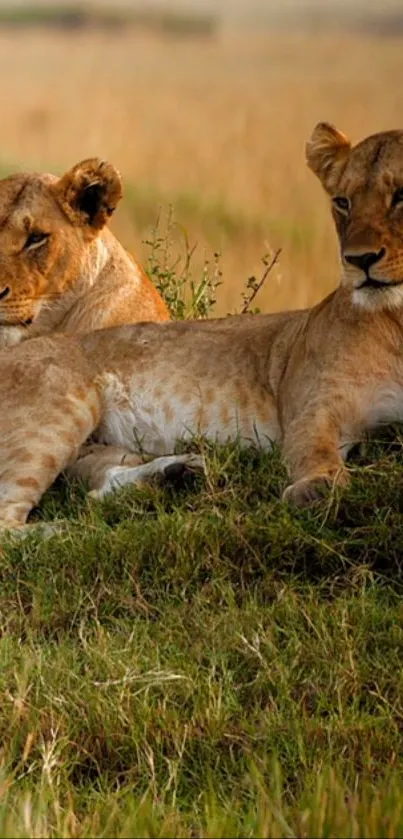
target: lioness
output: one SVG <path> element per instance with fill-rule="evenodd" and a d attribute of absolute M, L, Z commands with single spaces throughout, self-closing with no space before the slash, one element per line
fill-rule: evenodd
<path fill-rule="evenodd" d="M 97 331 L 81 337 L 56 336 L 39 338 L 1 354 L 0 396 L 4 414 L 0 432 L 0 524 L 4 527 L 24 527 L 29 512 L 60 471 L 71 463 L 73 473 L 84 476 L 99 496 L 119 485 L 138 481 L 181 464 L 187 456 L 172 456 L 177 439 L 189 439 L 195 432 L 220 441 L 238 438 L 244 443 L 269 447 L 274 440 L 280 442 L 291 479 L 283 498 L 302 506 L 318 498 L 324 487 L 348 482 L 344 461 L 350 447 L 377 424 L 403 419 L 403 130 L 374 135 L 352 148 L 344 135 L 326 123 L 318 124 L 307 146 L 307 161 L 330 195 L 339 236 L 343 269 L 340 287 L 312 309 L 272 315 L 242 316 L 207 322 L 133 325 Z M 81 444 L 94 432 L 101 446 L 86 450 L 77 458 Z M 149 464 L 141 462 L 144 452 L 157 458 Z"/>
<path fill-rule="evenodd" d="M 77 332 L 142 320 L 167 320 L 169 316 L 166 306 L 138 263 L 133 260 L 106 226 L 122 195 L 122 182 L 118 171 L 109 163 L 94 158 L 82 161 L 60 178 L 46 174 L 15 174 L 0 180 L 0 347 L 9 346 L 22 340 L 54 331 Z"/>

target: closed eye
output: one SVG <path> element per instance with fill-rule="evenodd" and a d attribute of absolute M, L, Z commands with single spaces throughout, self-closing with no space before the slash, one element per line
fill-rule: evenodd
<path fill-rule="evenodd" d="M 403 187 L 401 187 L 396 189 L 393 195 L 391 204 L 392 208 L 398 205 L 403 203 Z"/>
<path fill-rule="evenodd" d="M 350 202 L 348 198 L 344 196 L 336 196 L 332 198 L 332 203 L 335 209 L 346 216 L 350 212 Z"/>
<path fill-rule="evenodd" d="M 39 247 L 46 242 L 49 237 L 48 233 L 37 231 L 32 231 L 29 235 L 25 243 L 23 250 L 30 250 Z"/>

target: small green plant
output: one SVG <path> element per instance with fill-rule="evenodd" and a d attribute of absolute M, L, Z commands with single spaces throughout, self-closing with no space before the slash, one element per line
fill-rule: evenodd
<path fill-rule="evenodd" d="M 247 281 L 245 287 L 245 291 L 241 294 L 244 302 L 241 310 L 241 314 L 252 313 L 256 313 L 260 310 L 251 308 L 252 303 L 263 286 L 272 270 L 277 262 L 282 249 L 278 249 L 273 256 L 267 254 L 261 259 L 264 267 L 263 273 L 259 281 L 255 276 L 251 276 Z"/>
<path fill-rule="evenodd" d="M 143 242 L 149 249 L 147 272 L 166 302 L 174 320 L 201 319 L 209 318 L 213 312 L 216 302 L 217 290 L 222 283 L 222 272 L 220 266 L 220 253 L 214 252 L 212 262 L 205 257 L 203 262 L 201 278 L 195 280 L 192 275 L 194 266 L 193 259 L 197 246 L 190 244 L 186 230 L 175 220 L 173 208 L 170 206 L 164 222 L 160 214 L 151 229 L 150 237 Z M 260 278 L 253 276 L 249 277 L 245 284 L 245 289 L 241 294 L 243 302 L 240 314 L 255 313 L 260 309 L 252 308 L 252 304 L 278 261 L 282 249 L 279 249 L 273 253 L 268 253 L 262 258 L 263 272 Z"/>
<path fill-rule="evenodd" d="M 175 220 L 172 206 L 167 211 L 165 222 L 160 213 L 148 239 L 144 243 L 149 249 L 147 272 L 166 302 L 172 317 L 177 320 L 208 318 L 211 314 L 216 302 L 216 292 L 222 281 L 222 274 L 219 262 L 219 253 L 214 253 L 212 262 L 204 257 L 201 278 L 193 279 L 193 259 L 197 245 L 190 245 L 186 231 Z"/>

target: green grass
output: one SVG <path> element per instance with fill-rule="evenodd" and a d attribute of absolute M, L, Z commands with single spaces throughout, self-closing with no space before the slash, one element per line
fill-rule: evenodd
<path fill-rule="evenodd" d="M 36 533 L 23 542 L 8 542 L 0 559 L 0 737 L 1 743 L 0 836 L 401 836 L 403 832 L 402 728 L 403 724 L 403 574 L 403 454 L 398 434 L 370 446 L 364 459 L 353 462 L 353 485 L 346 494 L 309 512 L 292 512 L 278 501 L 286 477 L 278 453 L 241 452 L 236 446 L 208 449 L 208 475 L 185 488 L 126 489 L 100 504 L 88 501 L 80 484 L 69 486 L 62 480 L 48 493 L 35 517 L 72 519 L 71 530 L 42 542 Z"/>
<path fill-rule="evenodd" d="M 117 8 L 104 6 L 98 7 L 92 3 L 83 2 L 75 4 L 35 5 L 35 2 L 24 6 L 20 3 L 2 6 L 0 10 L 0 27 L 15 28 L 58 28 L 64 30 L 87 30 L 97 28 L 105 29 L 110 33 L 116 30 L 120 31 L 129 27 L 135 27 L 145 30 L 156 31 L 165 35 L 211 37 L 217 32 L 219 20 L 215 15 L 192 11 L 188 12 L 171 9 L 164 10 L 155 5 L 150 10 L 145 3 L 144 8 L 129 9 L 117 3 Z"/>
<path fill-rule="evenodd" d="M 127 488 L 99 503 L 89 500 L 81 484 L 68 484 L 63 478 L 47 493 L 33 519 L 66 521 L 65 532 L 45 540 L 35 531 L 24 540 L 4 539 L 0 548 L 0 837 L 240 837 L 397 837 L 403 835 L 403 438 L 399 429 L 391 429 L 352 460 L 352 488 L 309 511 L 295 512 L 279 502 L 286 478 L 279 452 L 242 451 L 238 446 L 204 447 L 208 473 L 184 487 Z M 220 274 L 215 263 L 206 266 L 199 281 L 191 265 L 193 250 L 185 236 L 176 241 L 177 230 L 169 213 L 166 224 L 150 231 L 148 271 L 165 295 L 175 317 L 206 316 L 212 307 Z"/>

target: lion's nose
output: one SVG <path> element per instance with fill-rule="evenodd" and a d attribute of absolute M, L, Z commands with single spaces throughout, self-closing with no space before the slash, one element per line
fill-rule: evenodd
<path fill-rule="evenodd" d="M 0 293 L 0 300 L 5 298 L 10 293 L 10 289 L 9 287 L 5 287 Z"/>
<path fill-rule="evenodd" d="M 359 254 L 345 254 L 344 257 L 347 262 L 357 267 L 363 271 L 363 272 L 368 273 L 370 267 L 378 262 L 382 259 L 386 252 L 384 246 L 377 252 L 366 252 Z"/>

